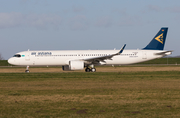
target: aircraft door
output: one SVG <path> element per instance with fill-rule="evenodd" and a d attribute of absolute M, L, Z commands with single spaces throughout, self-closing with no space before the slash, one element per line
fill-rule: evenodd
<path fill-rule="evenodd" d="M 147 53 L 143 51 L 142 54 L 142 59 L 147 59 Z"/>
<path fill-rule="evenodd" d="M 30 52 L 26 52 L 25 56 L 25 60 L 28 61 L 30 60 Z"/>

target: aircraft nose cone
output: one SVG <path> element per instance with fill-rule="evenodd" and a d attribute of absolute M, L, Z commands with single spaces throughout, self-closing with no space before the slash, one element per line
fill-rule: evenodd
<path fill-rule="evenodd" d="M 10 58 L 9 60 L 8 58 L 8 63 L 13 65 L 14 63 L 14 59 Z"/>

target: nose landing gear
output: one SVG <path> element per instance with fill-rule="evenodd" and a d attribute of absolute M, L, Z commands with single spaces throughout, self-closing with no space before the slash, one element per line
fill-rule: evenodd
<path fill-rule="evenodd" d="M 30 71 L 29 70 L 29 66 L 27 66 L 25 72 L 25 73 L 29 73 Z"/>

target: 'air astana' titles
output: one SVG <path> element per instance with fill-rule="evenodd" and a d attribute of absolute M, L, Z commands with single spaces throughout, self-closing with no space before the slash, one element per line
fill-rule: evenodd
<path fill-rule="evenodd" d="M 31 55 L 52 55 L 52 53 L 50 52 L 32 52 Z"/>

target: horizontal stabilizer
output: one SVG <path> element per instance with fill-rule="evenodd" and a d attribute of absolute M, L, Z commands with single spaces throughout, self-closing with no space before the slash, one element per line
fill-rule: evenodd
<path fill-rule="evenodd" d="M 168 55 L 172 54 L 173 51 L 163 51 L 165 52 L 155 53 L 155 55 Z"/>

